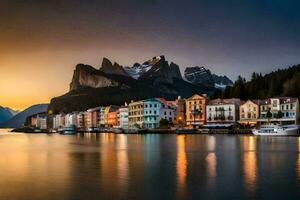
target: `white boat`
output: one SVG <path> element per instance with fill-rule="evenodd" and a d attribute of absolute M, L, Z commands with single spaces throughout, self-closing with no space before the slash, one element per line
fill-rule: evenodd
<path fill-rule="evenodd" d="M 253 129 L 252 131 L 254 135 L 261 136 L 300 136 L 300 130 L 298 125 L 288 125 L 284 126 L 276 125 L 264 125 L 257 129 Z"/>

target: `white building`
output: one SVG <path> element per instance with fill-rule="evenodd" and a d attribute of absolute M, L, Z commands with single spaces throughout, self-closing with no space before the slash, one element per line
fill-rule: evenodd
<path fill-rule="evenodd" d="M 129 110 L 127 106 L 125 106 L 120 108 L 119 107 L 118 114 L 118 126 L 121 128 L 126 130 L 127 128 L 128 130 L 128 110 Z"/>
<path fill-rule="evenodd" d="M 37 128 L 41 129 L 42 130 L 48 129 L 47 128 L 47 114 L 45 113 L 40 113 L 38 114 L 37 115 Z"/>
<path fill-rule="evenodd" d="M 70 113 L 66 115 L 65 118 L 65 125 L 66 127 L 70 127 L 74 126 L 77 127 L 77 113 Z"/>
<path fill-rule="evenodd" d="M 208 101 L 207 105 L 206 106 L 206 115 L 207 123 L 210 124 L 232 124 L 236 123 L 239 118 L 239 107 L 241 102 L 240 99 L 233 98 L 231 99 L 216 99 Z"/>
<path fill-rule="evenodd" d="M 297 98 L 285 97 L 281 97 L 277 98 L 271 98 L 263 100 L 260 106 L 260 118 L 257 120 L 262 124 L 267 123 L 286 124 L 298 124 L 299 122 L 299 101 Z"/>
<path fill-rule="evenodd" d="M 165 119 L 169 121 L 169 123 L 173 123 L 175 121 L 176 111 L 176 103 L 174 102 L 166 101 L 165 99 L 159 98 L 152 98 L 150 99 L 144 100 L 144 127 L 149 129 L 158 128 L 161 119 Z"/>
<path fill-rule="evenodd" d="M 53 129 L 57 130 L 58 129 L 65 127 L 65 115 L 63 114 L 58 114 L 54 116 L 53 119 Z"/>

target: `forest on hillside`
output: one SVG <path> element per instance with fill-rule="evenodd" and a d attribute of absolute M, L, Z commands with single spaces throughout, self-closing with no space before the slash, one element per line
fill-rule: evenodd
<path fill-rule="evenodd" d="M 251 99 L 261 99 L 273 97 L 285 96 L 296 97 L 300 97 L 300 64 L 292 66 L 286 69 L 281 69 L 272 72 L 268 74 L 263 75 L 260 73 L 253 72 L 252 76 L 250 81 L 246 81 L 246 79 L 240 76 L 239 76 L 237 80 L 232 87 L 227 87 L 224 92 L 216 94 L 216 97 L 225 98 L 239 98 L 244 100 Z"/>

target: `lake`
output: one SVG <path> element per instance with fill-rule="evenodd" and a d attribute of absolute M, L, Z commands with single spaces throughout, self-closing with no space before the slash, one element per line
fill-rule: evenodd
<path fill-rule="evenodd" d="M 300 137 L 257 137 L 249 135 L 242 136 L 228 135 L 173 135 L 169 134 L 161 135 L 157 134 L 141 135 L 107 134 L 80 134 L 72 136 L 37 134 L 20 134 L 10 133 L 6 130 L 0 130 L 0 199 L 7 200 L 19 200 L 47 199 L 51 200 L 108 199 L 261 199 L 300 199 Z"/>

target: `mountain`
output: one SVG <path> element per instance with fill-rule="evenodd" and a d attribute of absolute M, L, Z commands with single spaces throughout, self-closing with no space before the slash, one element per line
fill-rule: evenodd
<path fill-rule="evenodd" d="M 154 97 L 163 97 L 167 99 L 175 99 L 177 96 L 188 97 L 195 93 L 206 93 L 209 95 L 215 94 L 216 88 L 202 84 L 195 85 L 183 80 L 179 68 L 179 66 L 174 63 L 166 61 L 165 56 L 158 56 L 140 64 L 136 63 L 131 67 L 123 67 L 117 63 L 113 64 L 108 59 L 104 58 L 100 69 L 96 69 L 89 65 L 79 64 L 75 68 L 69 92 L 61 96 L 52 99 L 49 108 L 53 113 L 64 112 L 79 111 L 94 107 L 101 105 L 121 105 L 125 102 L 129 102 L 132 100 L 137 100 Z"/>
<path fill-rule="evenodd" d="M 1 124 L 7 121 L 12 118 L 12 117 L 18 113 L 18 112 L 6 107 L 7 108 L 0 106 L 0 124 Z"/>
<path fill-rule="evenodd" d="M 181 72 L 180 74 L 179 66 L 171 62 L 170 66 L 163 56 L 157 56 L 147 61 L 142 64 L 136 63 L 131 67 L 126 67 L 124 68 L 127 73 L 133 78 L 137 80 L 141 80 L 151 76 L 160 76 L 163 74 L 167 75 L 166 80 L 170 80 L 171 83 L 173 78 L 182 79 Z"/>
<path fill-rule="evenodd" d="M 34 105 L 17 114 L 7 121 L 1 124 L 0 125 L 1 128 L 18 128 L 22 127 L 27 117 L 38 113 L 45 112 L 46 112 L 48 108 L 48 104 L 37 104 L 39 105 Z"/>
<path fill-rule="evenodd" d="M 184 75 L 187 80 L 192 83 L 197 85 L 199 84 L 203 84 L 209 86 L 214 87 L 218 89 L 224 90 L 227 86 L 232 86 L 233 84 L 233 82 L 226 76 L 219 76 L 215 74 L 212 74 L 210 70 L 202 66 L 202 67 L 197 66 L 195 67 L 187 67 L 185 70 Z"/>
<path fill-rule="evenodd" d="M 216 96 L 227 98 L 238 97 L 245 100 L 248 99 L 261 99 L 279 96 L 286 96 L 295 97 L 299 98 L 300 90 L 300 82 L 299 84 L 300 76 L 300 65 L 295 65 L 284 69 L 280 69 L 264 75 L 257 73 L 253 73 L 250 81 L 246 81 L 243 77 L 239 76 L 237 80 L 232 87 L 229 87 L 223 92 Z"/>

